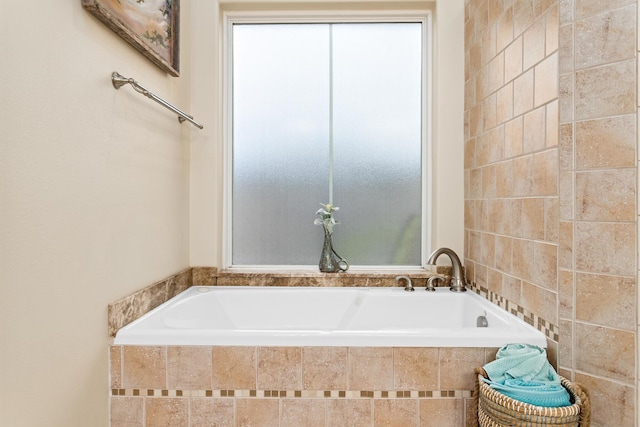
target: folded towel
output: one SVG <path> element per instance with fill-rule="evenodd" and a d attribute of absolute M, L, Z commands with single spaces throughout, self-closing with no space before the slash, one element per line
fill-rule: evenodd
<path fill-rule="evenodd" d="M 514 399 L 537 406 L 555 407 L 570 405 L 570 396 L 566 389 L 561 385 L 560 378 L 552 366 L 548 362 L 545 350 L 537 346 L 526 344 L 509 344 L 499 349 L 496 356 L 496 360 L 485 365 L 484 368 L 489 378 L 486 382 L 493 388 Z"/>
<path fill-rule="evenodd" d="M 517 379 L 506 380 L 504 384 L 497 383 L 489 380 L 484 380 L 492 388 L 499 391 L 503 394 L 516 400 L 536 406 L 549 407 L 558 407 L 571 405 L 570 396 L 566 389 L 559 383 L 544 381 L 525 381 Z"/>
<path fill-rule="evenodd" d="M 496 360 L 485 365 L 484 368 L 491 380 L 495 382 L 502 383 L 508 379 L 516 378 L 528 381 L 552 381 L 560 383 L 560 378 L 548 361 L 545 350 L 535 345 L 523 344 L 508 344 L 499 349 L 496 356 Z"/>

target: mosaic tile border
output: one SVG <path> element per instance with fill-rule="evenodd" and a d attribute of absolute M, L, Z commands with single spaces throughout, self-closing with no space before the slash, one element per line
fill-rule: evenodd
<path fill-rule="evenodd" d="M 475 292 L 479 295 L 487 299 L 498 306 L 529 324 L 545 334 L 547 338 L 557 343 L 559 340 L 559 327 L 549 322 L 526 309 L 496 293 L 476 284 L 475 282 L 472 282 L 467 285 L 469 289 Z"/>
<path fill-rule="evenodd" d="M 356 398 L 371 399 L 414 399 L 471 398 L 473 392 L 469 390 L 362 390 L 358 391 L 344 390 L 180 390 L 158 389 L 111 389 L 111 396 L 138 397 L 209 397 L 216 398 L 220 397 L 259 398 L 338 398 L 352 399 Z"/>

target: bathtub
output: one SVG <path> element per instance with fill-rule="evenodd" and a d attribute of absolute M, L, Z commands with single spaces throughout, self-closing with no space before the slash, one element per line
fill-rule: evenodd
<path fill-rule="evenodd" d="M 299 287 L 244 287 L 240 286 L 220 287 L 194 286 L 185 291 L 119 330 L 114 340 L 114 345 L 199 345 L 222 346 L 316 346 L 419 347 L 499 347 L 514 342 L 534 344 L 546 349 L 546 339 L 543 333 L 473 292 L 453 293 L 447 288 L 439 288 L 434 292 L 427 292 L 421 287 L 410 293 L 399 287 L 395 288 L 375 287 L 371 288 Z M 486 316 L 488 327 L 477 327 L 477 318 L 482 315 Z"/>

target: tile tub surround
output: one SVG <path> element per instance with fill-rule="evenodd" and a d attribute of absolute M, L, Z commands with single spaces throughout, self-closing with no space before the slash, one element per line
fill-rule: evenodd
<path fill-rule="evenodd" d="M 495 359 L 496 348 L 402 348 L 294 347 L 128 346 L 110 346 L 111 426 L 160 425 L 184 426 L 197 425 L 204 420 L 215 425 L 306 426 L 382 425 L 423 426 L 461 426 L 473 419 L 471 394 L 474 380 L 473 369 Z"/>
<path fill-rule="evenodd" d="M 191 286 L 276 286 L 373 287 L 394 287 L 399 286 L 395 278 L 399 273 L 350 273 L 330 274 L 311 272 L 281 273 L 219 271 L 214 267 L 193 267 L 147 287 L 109 305 L 108 310 L 108 325 L 110 341 L 114 338 L 118 330 Z M 475 282 L 469 282 L 466 288 L 477 293 L 500 307 L 530 324 L 545 334 L 552 361 L 556 366 L 555 351 L 559 337 L 558 326 L 553 322 L 530 311 L 511 300 Z M 415 288 L 425 287 L 427 279 L 433 275 L 431 270 L 404 272 L 410 277 Z M 452 268 L 445 266 L 437 266 L 436 273 L 449 276 Z"/>
<path fill-rule="evenodd" d="M 184 270 L 155 283 L 108 305 L 108 329 L 109 337 L 113 338 L 118 330 L 125 325 L 140 317 L 154 308 L 172 298 L 189 287 L 193 284 L 193 268 L 188 268 Z"/>
<path fill-rule="evenodd" d="M 390 273 L 369 273 L 365 272 L 332 274 L 314 272 L 276 273 L 254 272 L 220 271 L 214 267 L 192 267 L 184 270 L 112 303 L 108 307 L 108 330 L 110 339 L 114 338 L 117 331 L 124 326 L 193 285 L 204 286 L 324 286 L 360 286 L 365 287 L 388 286 L 399 286 L 394 278 L 400 274 L 410 276 L 415 287 L 425 287 L 427 279 L 434 274 L 431 270 L 413 271 Z M 436 274 L 450 275 L 451 268 L 444 266 L 436 266 Z"/>
<path fill-rule="evenodd" d="M 217 286 L 301 286 L 308 287 L 312 286 L 329 287 L 395 287 L 399 285 L 395 278 L 400 275 L 410 276 L 415 287 L 426 287 L 427 279 L 435 273 L 451 277 L 451 267 L 443 266 L 436 266 L 435 271 L 431 269 L 390 272 L 369 272 L 361 271 L 355 272 L 351 271 L 343 273 L 320 273 L 316 271 L 306 271 L 285 273 L 263 272 L 241 272 L 230 270 L 225 270 L 215 273 Z"/>
<path fill-rule="evenodd" d="M 464 262 L 468 272 L 467 277 L 488 298 L 499 305 L 500 298 L 518 306 L 515 312 L 529 312 L 531 319 L 543 319 L 545 325 L 558 325 L 559 285 L 558 281 L 559 259 L 564 255 L 560 243 L 560 212 L 563 208 L 559 191 L 559 128 L 558 71 L 559 1 L 529 1 L 501 2 L 466 0 L 465 50 L 467 57 L 465 75 L 465 245 Z M 559 336 L 555 330 L 550 337 L 556 342 Z M 585 181 L 585 191 L 590 184 Z"/>
<path fill-rule="evenodd" d="M 468 288 L 497 305 L 506 311 L 519 318 L 545 334 L 548 344 L 550 340 L 556 344 L 559 339 L 559 327 L 543 318 L 496 293 L 483 287 L 478 286 L 474 281 L 468 287 Z"/>
<path fill-rule="evenodd" d="M 472 407 L 473 369 L 495 359 L 496 348 L 401 348 L 150 346 L 110 346 L 110 426 L 161 425 L 205 425 L 215 419 L 215 425 L 306 426 L 382 425 L 423 426 L 452 426 L 471 425 L 475 417 Z M 140 315 L 173 296 L 175 292 L 193 285 L 316 286 L 398 286 L 394 274 L 347 273 L 339 274 L 301 273 L 277 274 L 228 272 L 206 267 L 193 267 L 143 289 L 111 305 L 109 311 Z M 558 327 L 483 287 L 470 283 L 469 288 L 546 333 L 549 360 L 556 366 Z M 432 272 L 412 272 L 408 273 L 416 287 L 424 287 Z M 451 269 L 438 266 L 437 273 L 447 274 Z M 111 338 L 120 326 L 110 323 Z M 126 316 L 114 317 L 122 323 Z"/>

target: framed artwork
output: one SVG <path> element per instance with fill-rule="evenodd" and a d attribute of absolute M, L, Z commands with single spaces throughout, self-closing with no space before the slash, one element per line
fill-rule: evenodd
<path fill-rule="evenodd" d="M 179 0 L 82 0 L 82 6 L 90 12 L 159 67 L 173 76 L 179 76 Z"/>

